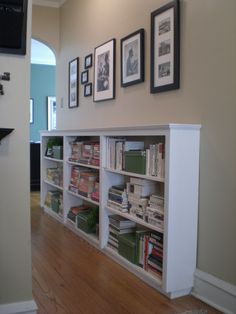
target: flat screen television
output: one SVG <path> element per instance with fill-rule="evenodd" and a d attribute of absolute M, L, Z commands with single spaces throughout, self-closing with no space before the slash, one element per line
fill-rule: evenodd
<path fill-rule="evenodd" d="M 27 12 L 28 0 L 0 0 L 0 53 L 14 54 L 25 55 L 26 53 L 26 41 L 27 19 Z"/>

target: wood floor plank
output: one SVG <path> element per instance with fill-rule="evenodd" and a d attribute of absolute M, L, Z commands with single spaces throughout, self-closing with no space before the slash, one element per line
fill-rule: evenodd
<path fill-rule="evenodd" d="M 178 314 L 193 310 L 205 310 L 207 314 L 212 314 L 221 313 L 191 296 L 182 297 L 174 300 L 170 300 L 149 286 L 98 250 L 66 228 L 61 224 L 42 211 L 39 205 L 39 192 L 31 192 L 31 219 L 32 241 L 32 271 L 33 295 L 39 309 L 37 314 L 124 314 L 128 313 L 143 314 L 161 313 L 166 314 Z"/>

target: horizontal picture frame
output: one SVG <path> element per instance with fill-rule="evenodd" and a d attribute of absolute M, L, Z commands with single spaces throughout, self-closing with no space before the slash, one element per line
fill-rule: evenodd
<path fill-rule="evenodd" d="M 175 0 L 151 13 L 151 67 L 150 71 L 151 73 L 151 87 L 150 89 L 151 93 L 155 93 L 177 89 L 179 88 L 180 76 L 179 70 L 180 66 L 180 47 L 179 5 L 179 0 Z"/>
<path fill-rule="evenodd" d="M 115 58 L 116 40 L 112 38 L 111 40 L 95 48 L 94 53 L 94 91 L 93 98 L 94 102 L 109 100 L 115 98 Z"/>
<path fill-rule="evenodd" d="M 142 28 L 125 37 L 121 39 L 120 43 L 121 49 L 121 87 L 125 87 L 143 82 L 144 80 L 144 29 Z"/>

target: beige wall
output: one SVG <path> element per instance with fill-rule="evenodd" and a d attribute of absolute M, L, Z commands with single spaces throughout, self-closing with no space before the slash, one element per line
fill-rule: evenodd
<path fill-rule="evenodd" d="M 236 115 L 236 107 L 235 103 L 236 95 L 236 44 L 235 40 L 236 28 L 236 21 L 235 17 L 236 5 L 236 0 L 227 0 L 227 4 L 221 0 L 181 0 L 181 62 L 180 73 L 181 77 L 179 90 L 156 94 L 150 94 L 150 69 L 150 13 L 168 1 L 162 0 L 112 0 L 69 0 L 62 6 L 60 24 L 61 48 L 58 61 L 58 126 L 62 129 L 70 129 L 109 126 L 132 125 L 175 122 L 184 123 L 202 123 L 201 133 L 199 231 L 198 254 L 198 268 L 230 283 L 236 285 L 236 254 L 235 248 L 236 230 L 235 226 L 236 216 L 235 206 L 236 200 L 236 169 L 235 165 L 236 155 L 236 142 L 234 138 L 236 131 L 235 119 Z M 80 56 L 80 70 L 83 70 L 84 56 L 94 51 L 95 47 L 111 39 L 117 38 L 116 85 L 116 100 L 94 103 L 92 98 L 83 98 L 83 90 L 80 85 L 80 106 L 75 109 L 68 109 L 68 61 Z M 146 32 L 145 82 L 137 85 L 126 88 L 120 88 L 120 39 L 132 32 L 143 27 Z M 89 80 L 92 81 L 93 70 L 89 71 Z"/>
<path fill-rule="evenodd" d="M 23 56 L 6 54 L 0 54 L 0 74 L 7 72 L 11 72 L 11 80 L 8 82 L 3 81 L 5 95 L 0 96 L 0 127 L 13 128 L 16 129 L 2 141 L 0 147 L 0 304 L 11 303 L 28 300 L 32 300 L 31 285 L 31 257 L 30 234 L 30 223 L 29 174 L 29 87 L 30 53 L 31 19 L 31 8 L 32 4 L 29 0 L 28 16 L 27 55 Z"/>
<path fill-rule="evenodd" d="M 39 40 L 43 42 L 51 48 L 57 56 L 59 49 L 60 44 L 59 43 L 59 9 L 35 5 L 33 5 L 32 14 L 32 38 Z"/>

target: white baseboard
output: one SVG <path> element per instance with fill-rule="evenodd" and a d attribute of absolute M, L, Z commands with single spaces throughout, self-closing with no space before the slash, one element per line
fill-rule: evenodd
<path fill-rule="evenodd" d="M 229 314 L 236 314 L 236 286 L 230 284 L 226 282 L 200 270 L 196 270 L 195 275 L 195 281 L 193 290 L 192 295 L 208 304 L 224 313 Z"/>
<path fill-rule="evenodd" d="M 34 300 L 31 300 L 29 301 L 20 302 L 16 303 L 4 304 L 0 304 L 0 314 L 37 314 L 37 306 Z"/>

